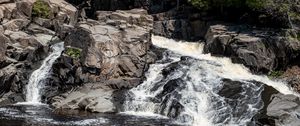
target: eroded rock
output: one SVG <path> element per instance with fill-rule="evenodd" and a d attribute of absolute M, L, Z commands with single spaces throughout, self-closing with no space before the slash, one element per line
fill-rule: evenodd
<path fill-rule="evenodd" d="M 148 63 L 148 58 L 152 58 L 148 54 L 150 43 L 151 20 L 151 16 L 147 15 L 145 10 L 135 9 L 134 10 L 113 12 L 102 18 L 110 19 L 103 23 L 91 20 L 79 23 L 77 27 L 66 38 L 65 42 L 67 48 L 73 48 L 71 47 L 82 49 L 80 61 L 82 64 L 79 69 L 77 76 L 85 82 L 102 82 L 113 87 L 120 88 L 126 88 L 134 86 L 140 83 L 145 67 Z M 121 87 L 118 83 L 122 85 Z"/>
<path fill-rule="evenodd" d="M 109 112 L 109 113 L 113 112 L 117 112 L 116 106 L 114 105 L 113 101 L 113 97 L 112 97 L 114 90 L 111 89 L 104 86 L 99 86 L 99 84 L 95 84 L 89 83 L 90 84 L 86 84 L 82 87 L 76 91 L 72 91 L 69 93 L 62 94 L 61 96 L 55 96 L 52 100 L 52 106 L 55 106 L 56 108 L 71 109 L 76 109 L 85 110 L 93 112 Z"/>
<path fill-rule="evenodd" d="M 298 97 L 291 95 L 275 94 L 277 95 L 273 95 L 273 98 L 271 102 L 268 106 L 267 109 L 267 115 L 275 118 L 275 121 L 276 125 L 283 125 L 296 126 L 300 124 L 300 120 L 299 116 L 300 110 L 300 100 Z"/>
<path fill-rule="evenodd" d="M 204 49 L 204 53 L 210 53 L 215 56 L 227 56 L 231 58 L 234 63 L 240 63 L 250 68 L 253 72 L 258 73 L 267 73 L 270 71 L 277 69 L 285 69 L 290 62 L 296 58 L 299 54 L 298 50 L 300 49 L 300 42 L 295 39 L 291 39 L 287 37 L 281 36 L 278 32 L 274 31 L 260 30 L 249 28 L 242 26 L 213 25 L 209 29 L 206 35 L 206 43 Z"/>

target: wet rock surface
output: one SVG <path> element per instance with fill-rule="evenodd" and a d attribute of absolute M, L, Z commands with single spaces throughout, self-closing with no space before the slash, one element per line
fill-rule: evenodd
<path fill-rule="evenodd" d="M 156 48 L 151 45 L 151 33 L 164 36 L 170 38 L 196 41 L 200 39 L 205 39 L 204 52 L 217 56 L 223 56 L 230 57 L 234 63 L 240 63 L 251 69 L 252 73 L 265 74 L 278 70 L 286 72 L 280 78 L 285 80 L 299 93 L 299 61 L 300 48 L 298 26 L 297 20 L 291 19 L 296 29 L 277 29 L 259 28 L 246 25 L 225 24 L 224 22 L 218 25 L 216 19 L 205 13 L 201 14 L 184 1 L 179 1 L 185 6 L 176 6 L 178 1 L 164 0 L 132 0 L 128 1 L 118 0 L 114 1 L 108 0 L 93 0 L 89 1 L 73 0 L 44 0 L 51 11 L 48 18 L 32 16 L 32 9 L 36 0 L 0 0 L 0 106 L 25 101 L 24 91 L 31 73 L 39 67 L 42 61 L 51 51 L 48 47 L 60 41 L 65 41 L 65 52 L 55 63 L 50 77 L 49 77 L 42 97 L 44 102 L 49 104 L 58 109 L 74 109 L 86 111 L 111 113 L 120 112 L 126 96 L 127 90 L 137 86 L 144 80 L 144 73 L 155 60 L 163 58 L 164 49 Z M 184 108 L 182 104 L 176 100 L 182 97 L 180 93 L 187 84 L 182 78 L 183 74 L 171 79 L 172 75 L 184 73 L 189 70 L 188 66 L 197 61 L 190 57 L 181 57 L 181 61 L 167 65 L 169 66 L 161 71 L 164 79 L 161 83 L 163 91 L 154 98 L 148 100 L 156 104 L 163 103 L 158 113 L 174 118 L 178 117 Z M 299 98 L 271 92 L 268 97 L 262 96 L 264 102 L 263 115 L 262 119 L 266 119 L 265 124 L 272 125 L 299 125 Z M 242 85 L 252 83 L 256 86 L 261 85 L 259 82 L 241 82 L 224 78 L 219 80 L 223 87 L 218 88 L 217 94 L 224 97 L 227 104 L 237 107 L 231 112 L 238 115 L 245 111 L 243 107 L 249 103 L 241 103 L 240 107 L 235 106 L 237 101 L 250 98 L 241 94 L 245 92 L 251 96 L 255 96 L 251 90 L 246 90 Z M 289 27 L 290 23 L 285 19 L 278 23 L 285 28 Z M 262 19 L 263 23 L 273 25 L 268 19 Z M 300 10 L 295 5 L 293 11 Z M 168 62 L 169 59 L 158 62 Z M 155 90 L 159 87 L 155 87 L 151 90 Z M 165 105 L 169 102 L 170 106 Z M 261 103 L 257 104 L 260 108 Z"/>
<path fill-rule="evenodd" d="M 86 84 L 80 88 L 73 91 L 67 92 L 69 93 L 62 94 L 59 96 L 55 96 L 52 100 L 52 106 L 54 106 L 58 109 L 75 109 L 80 110 L 93 112 L 112 113 L 117 112 L 117 109 L 113 102 L 113 97 L 112 97 L 114 90 L 111 89 L 107 87 L 96 84 L 95 84 L 90 83 Z"/>
<path fill-rule="evenodd" d="M 12 0 L 1 3 L 0 8 L 0 23 L 1 21 L 0 30 L 0 39 L 1 43 L 0 54 L 1 82 L 0 84 L 2 88 L 1 93 L 2 98 L 0 99 L 2 105 L 8 104 L 12 104 L 18 102 L 23 102 L 25 98 L 24 91 L 31 73 L 40 66 L 40 64 L 50 51 L 49 47 L 53 44 L 62 41 L 57 37 L 55 37 L 55 33 L 54 29 L 50 29 L 42 23 L 36 22 L 32 17 L 32 8 L 35 0 L 28 0 L 14 1 Z M 54 3 L 51 4 L 52 9 L 59 6 L 63 8 L 62 4 L 58 5 L 54 5 Z M 76 7 L 73 10 L 74 15 L 76 12 Z M 68 13 L 68 11 L 64 11 L 62 12 Z M 67 15 L 73 16 L 71 13 Z"/>
<path fill-rule="evenodd" d="M 300 121 L 299 115 L 300 111 L 300 106 L 299 108 L 300 102 L 300 101 L 299 97 L 298 97 L 291 95 L 276 94 L 272 96 L 272 100 L 268 106 L 267 109 L 267 115 L 271 117 L 272 118 L 274 118 L 276 126 L 277 125 L 286 125 L 295 126 L 299 125 Z"/>
<path fill-rule="evenodd" d="M 216 56 L 227 56 L 231 58 L 234 63 L 239 63 L 243 64 L 249 68 L 255 73 L 267 73 L 274 70 L 281 69 L 287 69 L 288 65 L 298 57 L 299 53 L 300 43 L 298 40 L 282 36 L 279 32 L 274 31 L 254 29 L 248 28 L 243 26 L 213 25 L 209 29 L 206 35 L 206 43 L 204 49 L 204 53 L 210 53 Z"/>
<path fill-rule="evenodd" d="M 152 28 L 152 17 L 148 15 L 146 11 L 142 9 L 132 9 L 134 10 L 109 12 L 98 11 L 98 21 L 89 19 L 86 21 L 79 22 L 71 32 L 65 39 L 65 45 L 66 49 L 63 55 L 54 66 L 54 71 L 58 83 L 65 83 L 65 86 L 72 87 L 77 84 L 83 84 L 86 91 L 92 91 L 85 94 L 75 92 L 65 96 L 67 97 L 62 99 L 55 97 L 51 97 L 49 101 L 54 107 L 59 108 L 79 109 L 92 111 L 93 112 L 117 112 L 117 109 L 113 102 L 112 96 L 115 91 L 122 89 L 129 89 L 141 83 L 143 77 L 143 73 L 147 70 L 149 63 L 153 63 L 155 59 L 155 54 L 149 50 L 151 37 L 150 31 Z M 68 54 L 71 49 L 77 49 L 80 53 L 78 58 Z M 105 89 L 98 89 L 95 87 L 105 87 Z M 64 90 L 62 86 L 58 86 L 59 89 Z M 76 98 L 87 97 L 84 99 L 76 99 Z M 93 87 L 87 87 L 90 83 Z M 91 92 L 95 92 L 92 95 Z M 102 15 L 104 13 L 107 15 Z"/>

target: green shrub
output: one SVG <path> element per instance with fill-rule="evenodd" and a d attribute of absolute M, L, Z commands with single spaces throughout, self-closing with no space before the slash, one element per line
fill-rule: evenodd
<path fill-rule="evenodd" d="M 49 5 L 45 1 L 39 0 L 37 0 L 33 5 L 32 12 L 32 16 L 34 17 L 49 18 L 51 13 L 51 9 Z"/>
<path fill-rule="evenodd" d="M 268 75 L 268 77 L 273 78 L 277 78 L 283 75 L 285 73 L 282 71 L 271 71 Z"/>
<path fill-rule="evenodd" d="M 205 10 L 209 8 L 209 4 L 207 0 L 189 0 L 190 3 L 195 7 L 202 10 Z"/>
<path fill-rule="evenodd" d="M 221 10 L 225 7 L 234 8 L 242 8 L 246 7 L 252 9 L 259 9 L 263 8 L 270 3 L 272 3 L 272 0 L 188 0 L 189 2 L 190 3 L 195 7 L 202 10 L 209 9 L 217 9 Z"/>
<path fill-rule="evenodd" d="M 66 54 L 71 57 L 75 59 L 77 59 L 81 57 L 81 50 L 76 48 L 69 48 L 66 50 Z"/>

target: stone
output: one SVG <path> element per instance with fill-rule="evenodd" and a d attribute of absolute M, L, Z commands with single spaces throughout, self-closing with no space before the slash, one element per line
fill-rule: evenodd
<path fill-rule="evenodd" d="M 28 31 L 34 34 L 42 34 L 55 35 L 55 32 L 51 30 L 36 24 L 31 23 L 31 25 L 30 23 L 26 29 Z"/>
<path fill-rule="evenodd" d="M 140 83 L 140 79 L 136 79 L 142 77 L 147 64 L 145 57 L 149 51 L 150 42 L 151 20 L 152 20 L 151 16 L 147 15 L 145 10 L 137 9 L 126 11 L 118 11 L 111 13 L 109 13 L 105 16 L 109 17 L 110 21 L 106 20 L 108 24 L 90 20 L 84 22 L 80 22 L 76 28 L 66 37 L 65 42 L 66 48 L 70 48 L 72 47 L 82 49 L 80 61 L 82 65 L 80 69 L 76 78 L 82 78 L 83 82 L 102 82 L 113 87 L 124 88 L 128 88 L 136 85 Z M 113 22 L 118 22 L 120 21 L 127 26 L 122 28 L 118 25 L 109 25 Z M 125 85 L 123 86 L 118 86 L 118 81 L 120 85 Z M 132 84 L 127 84 L 128 82 L 132 82 Z M 99 19 L 103 21 L 107 19 Z"/>
<path fill-rule="evenodd" d="M 2 23 L 6 23 L 5 22 L 13 17 L 13 13 L 16 9 L 16 3 L 7 3 L 5 4 L 0 4 L 0 19 L 3 20 Z"/>
<path fill-rule="evenodd" d="M 16 2 L 16 6 L 19 12 L 26 16 L 27 17 L 31 17 L 32 13 L 32 11 L 33 3 L 37 0 L 21 0 Z"/>
<path fill-rule="evenodd" d="M 29 20 L 25 19 L 13 19 L 3 24 L 3 28 L 6 30 L 14 31 L 18 31 L 26 27 L 27 27 L 27 26 L 30 22 Z"/>
<path fill-rule="evenodd" d="M 14 81 L 17 70 L 13 65 L 9 65 L 11 66 L 8 66 L 4 68 L 3 67 L 0 71 L 0 85 L 1 83 L 0 88 L 1 86 L 0 90 L 1 88 L 0 92 L 0 96 L 2 96 L 6 93 L 9 92 L 13 82 Z"/>
<path fill-rule="evenodd" d="M 49 28 L 48 29 L 52 27 L 53 25 L 53 23 L 51 19 L 47 19 L 43 18 L 35 17 L 33 20 L 35 23 L 45 28 Z"/>
<path fill-rule="evenodd" d="M 74 6 L 67 2 L 63 0 L 49 0 L 51 8 L 52 8 L 53 13 L 57 13 L 57 16 L 54 18 L 60 21 L 59 22 L 68 24 L 69 25 L 75 25 L 77 21 L 77 10 Z"/>
<path fill-rule="evenodd" d="M 11 0 L 0 0 L 0 4 L 7 3 L 11 2 Z"/>
<path fill-rule="evenodd" d="M 62 98 L 53 98 L 52 106 L 56 106 L 54 107 L 58 109 L 60 108 L 69 109 L 78 109 L 85 110 L 93 112 L 101 112 L 108 113 L 117 112 L 114 104 L 112 95 L 114 90 L 109 89 L 102 86 L 97 86 L 100 84 L 93 84 L 89 83 L 91 84 L 87 84 L 76 91 L 74 91 L 68 94 L 65 95 L 68 97 Z"/>
<path fill-rule="evenodd" d="M 299 54 L 297 51 L 300 47 L 299 45 L 300 43 L 283 36 L 281 36 L 278 32 L 274 31 L 272 32 L 267 29 L 258 29 L 248 28 L 244 26 L 220 25 L 211 25 L 205 37 L 206 41 L 204 48 L 204 53 L 210 53 L 215 56 L 227 56 L 231 58 L 233 63 L 240 63 L 244 65 L 249 68 L 252 72 L 257 73 L 267 73 L 276 69 L 285 69 L 290 61 L 296 59 Z"/>
<path fill-rule="evenodd" d="M 154 21 L 153 30 L 154 28 L 153 33 L 157 35 L 163 36 L 168 38 L 179 39 L 190 41 L 193 41 L 201 39 L 205 34 L 208 28 L 208 24 L 204 21 L 199 20 L 191 21 L 187 20 L 189 19 L 171 19 L 169 20 L 162 20 Z"/>
<path fill-rule="evenodd" d="M 6 43 L 10 42 L 8 38 L 2 34 L 0 34 L 0 61 L 1 63 L 4 59 L 5 60 L 6 45 Z"/>
<path fill-rule="evenodd" d="M 297 126 L 300 122 L 299 118 L 300 108 L 300 99 L 297 97 L 292 95 L 274 94 L 271 103 L 268 105 L 267 110 L 267 115 L 275 118 L 275 121 L 276 125 L 284 125 Z"/>
<path fill-rule="evenodd" d="M 242 85 L 244 83 L 237 81 L 233 81 L 229 79 L 222 79 L 223 88 L 218 92 L 219 95 L 226 98 L 235 99 L 241 97 L 240 94 L 241 94 L 243 90 Z"/>

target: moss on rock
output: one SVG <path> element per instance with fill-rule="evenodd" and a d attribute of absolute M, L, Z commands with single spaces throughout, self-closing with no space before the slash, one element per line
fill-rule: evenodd
<path fill-rule="evenodd" d="M 271 71 L 268 75 L 269 78 L 277 78 L 283 75 L 285 73 L 282 71 Z"/>
<path fill-rule="evenodd" d="M 51 9 L 47 2 L 46 2 L 42 0 L 37 0 L 33 5 L 32 12 L 32 16 L 35 17 L 46 18 L 50 18 L 51 13 Z"/>
<path fill-rule="evenodd" d="M 69 56 L 75 59 L 77 59 L 81 57 L 81 49 L 75 48 L 69 48 L 71 47 L 67 48 L 65 53 Z"/>

